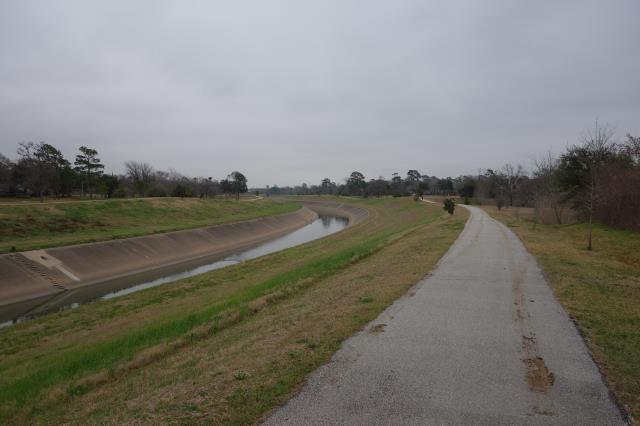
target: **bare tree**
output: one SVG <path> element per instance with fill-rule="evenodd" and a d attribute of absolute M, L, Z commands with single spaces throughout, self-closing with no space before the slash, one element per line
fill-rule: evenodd
<path fill-rule="evenodd" d="M 152 166 L 147 163 L 141 162 L 129 161 L 125 163 L 127 175 L 131 180 L 133 184 L 134 190 L 137 193 L 141 196 L 144 196 L 148 190 L 152 181 L 154 172 Z"/>
<path fill-rule="evenodd" d="M 548 203 L 552 211 L 557 224 L 562 224 L 562 216 L 566 203 L 565 204 L 566 195 L 560 186 L 558 180 L 558 165 L 559 161 L 550 150 L 546 155 L 534 161 L 536 169 L 534 173 L 536 180 L 536 191 L 535 195 L 536 199 L 536 215 L 541 203 Z"/>
<path fill-rule="evenodd" d="M 588 250 L 592 250 L 592 232 L 593 214 L 601 194 L 600 187 L 603 170 L 606 165 L 611 163 L 617 158 L 617 146 L 613 141 L 614 129 L 608 125 L 601 126 L 596 120 L 595 126 L 584 133 L 582 137 L 582 145 L 570 147 L 566 153 L 562 155 L 559 165 L 560 173 L 560 182 L 577 209 L 583 212 L 588 217 Z"/>
<path fill-rule="evenodd" d="M 626 134 L 626 139 L 622 147 L 624 154 L 627 155 L 634 164 L 640 166 L 640 136 L 635 137 L 630 134 Z"/>
<path fill-rule="evenodd" d="M 509 205 L 513 207 L 514 201 L 514 195 L 517 190 L 518 186 L 524 175 L 524 171 L 523 167 L 519 164 L 515 166 L 509 163 L 507 163 L 502 167 L 500 175 L 500 187 L 505 196 L 509 199 Z"/>

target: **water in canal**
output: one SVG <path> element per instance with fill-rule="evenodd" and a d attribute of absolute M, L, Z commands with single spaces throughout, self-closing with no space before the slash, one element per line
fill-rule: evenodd
<path fill-rule="evenodd" d="M 38 312 L 38 315 L 49 312 L 75 308 L 90 301 L 111 299 L 138 291 L 197 275 L 272 253 L 324 237 L 344 229 L 348 224 L 348 219 L 334 216 L 320 215 L 318 219 L 310 224 L 283 236 L 218 260 L 179 272 L 171 274 L 145 282 L 139 283 L 120 289 L 101 294 L 91 293 L 89 297 L 69 303 L 70 297 L 63 298 L 68 302 L 57 305 L 53 303 L 45 312 Z M 21 317 L 4 322 L 0 322 L 0 328 L 8 326 L 30 319 L 35 315 L 27 313 Z"/>

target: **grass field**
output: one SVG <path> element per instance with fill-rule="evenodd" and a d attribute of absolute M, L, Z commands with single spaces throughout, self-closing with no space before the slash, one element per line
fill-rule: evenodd
<path fill-rule="evenodd" d="M 62 423 L 174 423 L 251 424 L 285 401 L 310 372 L 328 360 L 344 341 L 399 297 L 410 297 L 407 291 L 431 269 L 464 227 L 467 212 L 460 208 L 452 218 L 439 207 L 406 199 L 341 200 L 346 203 L 355 203 L 370 210 L 369 219 L 338 234 L 234 266 L 115 299 L 92 304 L 0 330 L 0 423 L 25 424 Z"/>
<path fill-rule="evenodd" d="M 489 213 L 509 226 L 521 239 L 530 252 L 538 259 L 559 300 L 575 320 L 583 333 L 592 352 L 617 397 L 628 409 L 634 418 L 640 419 L 640 233 L 616 230 L 600 226 L 594 228 L 593 251 L 586 250 L 587 227 L 583 224 L 567 225 L 534 225 L 532 209 L 512 208 L 499 210 L 491 206 L 481 206 Z"/>
<path fill-rule="evenodd" d="M 64 202 L 56 201 L 40 203 L 0 203 L 0 253 L 19 251 L 145 235 L 155 233 L 213 225 L 250 219 L 293 211 L 299 207 L 293 203 L 275 203 L 266 199 L 248 202 L 238 202 L 233 200 L 184 198 L 154 198 L 156 199 L 75 201 Z"/>

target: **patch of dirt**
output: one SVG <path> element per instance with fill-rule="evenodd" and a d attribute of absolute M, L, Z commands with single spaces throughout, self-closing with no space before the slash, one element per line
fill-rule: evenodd
<path fill-rule="evenodd" d="M 66 232 L 72 232 L 86 227 L 87 223 L 81 220 L 62 217 L 63 218 L 57 218 L 45 224 L 44 223 L 44 228 L 51 232 L 61 233 Z"/>
<path fill-rule="evenodd" d="M 74 219 L 66 217 L 48 217 L 36 218 L 28 214 L 24 219 L 11 220 L 7 219 L 0 219 L 0 236 L 7 237 L 24 237 L 28 235 L 35 234 L 44 231 L 52 233 L 57 233 L 72 232 L 94 226 L 105 226 L 99 222 L 92 223 L 79 219 Z"/>
<path fill-rule="evenodd" d="M 532 391 L 542 393 L 546 393 L 554 385 L 555 378 L 552 372 L 550 372 L 545 363 L 543 358 L 539 357 L 535 357 L 533 358 L 527 358 L 523 360 L 527 370 L 527 380 Z"/>
<path fill-rule="evenodd" d="M 377 324 L 371 327 L 369 331 L 370 334 L 379 334 L 385 331 L 386 324 L 380 323 L 381 324 Z"/>
<path fill-rule="evenodd" d="M 522 349 L 524 354 L 528 354 L 530 358 L 531 357 L 530 355 L 534 353 L 536 349 L 536 342 L 535 337 L 531 336 L 522 336 Z"/>
<path fill-rule="evenodd" d="M 521 285 L 523 272 L 518 270 L 515 263 L 513 251 L 510 241 L 503 232 L 503 237 L 508 250 L 509 268 L 511 272 L 514 320 L 519 326 L 522 332 L 522 361 L 526 369 L 526 377 L 530 390 L 539 394 L 545 394 L 550 390 L 554 383 L 555 379 L 553 374 L 547 367 L 543 358 L 539 355 L 536 336 L 531 327 L 529 321 L 530 315 L 527 311 L 524 301 L 525 299 Z M 538 403 L 534 406 L 533 411 L 535 414 L 552 415 L 554 410 L 543 407 L 548 402 L 543 399 L 538 398 Z"/>
<path fill-rule="evenodd" d="M 532 414 L 531 415 L 553 416 L 558 415 L 553 411 L 549 410 L 536 406 L 534 406 L 532 410 Z"/>

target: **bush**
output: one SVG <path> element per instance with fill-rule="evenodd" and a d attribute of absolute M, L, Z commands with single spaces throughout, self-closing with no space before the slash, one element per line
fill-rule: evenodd
<path fill-rule="evenodd" d="M 455 208 L 455 204 L 454 200 L 450 198 L 446 198 L 443 203 L 443 210 L 447 211 L 451 216 L 454 212 Z"/>
<path fill-rule="evenodd" d="M 127 197 L 127 193 L 125 189 L 122 185 L 119 185 L 115 191 L 113 195 L 113 198 L 125 198 Z"/>
<path fill-rule="evenodd" d="M 167 196 L 166 192 L 163 188 L 159 188 L 155 187 L 157 188 L 153 188 L 148 192 L 148 196 L 151 197 L 165 197 Z"/>
<path fill-rule="evenodd" d="M 190 187 L 180 184 L 179 184 L 174 188 L 173 192 L 173 196 L 176 197 L 191 197 L 192 195 L 192 190 Z"/>

